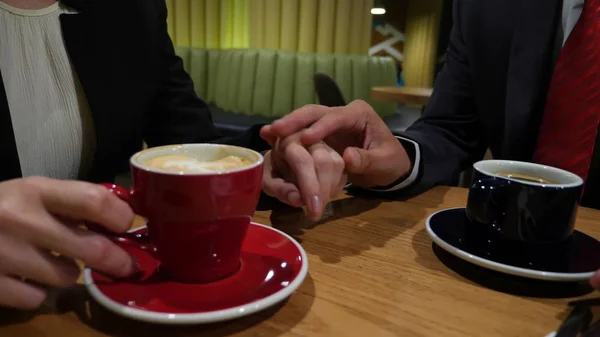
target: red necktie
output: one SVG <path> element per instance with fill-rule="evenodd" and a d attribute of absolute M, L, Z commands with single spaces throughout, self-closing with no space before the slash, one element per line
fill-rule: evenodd
<path fill-rule="evenodd" d="M 561 168 L 577 174 L 585 180 L 589 169 L 600 118 L 600 0 L 586 0 L 582 13 L 561 51 L 556 64 L 548 93 L 544 114 L 539 132 L 537 145 L 534 153 L 533 162 Z"/>

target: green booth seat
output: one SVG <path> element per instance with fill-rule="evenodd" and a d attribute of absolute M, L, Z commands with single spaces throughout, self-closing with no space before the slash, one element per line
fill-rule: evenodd
<path fill-rule="evenodd" d="M 370 98 L 371 88 L 375 86 L 394 86 L 396 82 L 396 66 L 391 58 L 366 56 L 299 53 L 272 50 L 176 48 L 176 52 L 183 60 L 185 68 L 193 80 L 197 94 L 213 107 L 213 117 L 218 127 L 235 133 L 241 132 L 251 125 L 271 121 L 307 104 L 318 103 L 314 89 L 313 76 L 316 72 L 326 73 L 337 82 L 347 102 L 357 99 L 362 99 L 370 103 L 381 117 L 385 118 L 396 115 L 397 107 L 394 103 L 375 101 Z"/>

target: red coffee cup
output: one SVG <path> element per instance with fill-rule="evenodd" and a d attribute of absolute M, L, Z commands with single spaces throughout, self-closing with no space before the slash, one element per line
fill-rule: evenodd
<path fill-rule="evenodd" d="M 160 268 L 175 280 L 190 283 L 203 283 L 221 279 L 237 271 L 240 265 L 240 252 L 250 221 L 258 202 L 262 186 L 263 156 L 255 151 L 235 146 L 211 144 L 185 144 L 146 149 L 132 156 L 130 160 L 132 175 L 132 187 L 130 191 L 115 185 L 107 185 L 113 192 L 129 203 L 135 213 L 146 218 L 150 238 L 156 249 L 156 256 L 161 261 Z M 198 172 L 182 171 L 172 171 L 149 167 L 145 162 L 149 159 L 167 155 L 185 155 L 204 161 L 213 161 L 231 155 L 248 159 L 251 163 L 243 167 L 221 171 Z"/>

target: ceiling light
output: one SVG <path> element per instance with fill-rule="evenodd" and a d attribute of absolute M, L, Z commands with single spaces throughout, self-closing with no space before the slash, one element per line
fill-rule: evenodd
<path fill-rule="evenodd" d="M 377 7 L 375 7 L 371 9 L 371 14 L 374 15 L 382 15 L 386 13 L 386 12 L 385 8 Z"/>

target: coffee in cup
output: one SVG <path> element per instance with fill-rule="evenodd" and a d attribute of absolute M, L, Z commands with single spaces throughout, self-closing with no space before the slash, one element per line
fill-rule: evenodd
<path fill-rule="evenodd" d="M 557 183 L 544 178 L 525 174 L 516 172 L 498 171 L 500 172 L 494 172 L 496 175 L 504 177 L 522 181 L 529 182 L 545 184 L 555 184 Z"/>
<path fill-rule="evenodd" d="M 132 156 L 130 160 L 132 172 L 132 187 L 130 192 L 116 185 L 109 186 L 113 192 L 128 202 L 136 213 L 146 218 L 150 238 L 156 249 L 156 257 L 161 261 L 160 268 L 175 280 L 190 283 L 202 283 L 221 279 L 235 272 L 240 266 L 241 247 L 261 193 L 263 157 L 255 151 L 235 146 L 208 144 L 185 144 L 146 149 Z"/>
<path fill-rule="evenodd" d="M 555 243 L 564 241 L 571 235 L 574 229 L 576 215 L 583 186 L 583 181 L 579 176 L 561 169 L 532 163 L 502 160 L 484 160 L 473 164 L 474 171 L 472 183 L 470 187 L 466 211 L 468 218 L 475 229 L 484 229 L 489 233 L 499 236 L 507 240 L 528 243 Z"/>
<path fill-rule="evenodd" d="M 171 171 L 190 172 L 188 173 L 199 172 L 221 172 L 240 168 L 251 165 L 253 162 L 249 159 L 241 156 L 233 155 L 227 155 L 221 158 L 212 160 L 204 161 L 186 154 L 169 154 L 150 158 L 144 162 L 144 165 L 154 169 Z"/>

